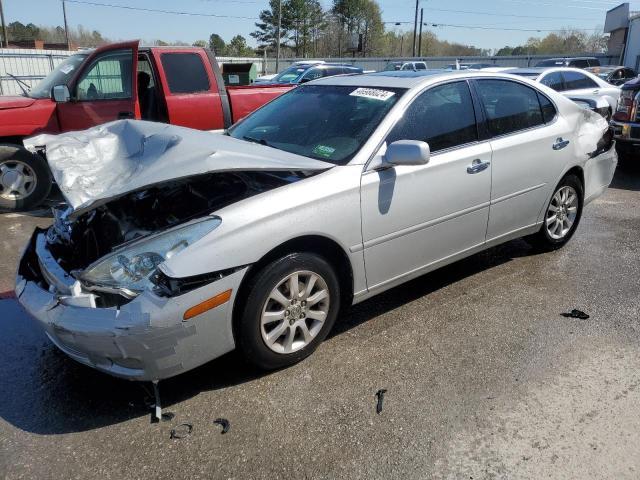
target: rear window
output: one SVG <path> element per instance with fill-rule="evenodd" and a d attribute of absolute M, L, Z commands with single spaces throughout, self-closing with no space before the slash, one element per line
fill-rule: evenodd
<path fill-rule="evenodd" d="M 167 80 L 170 92 L 175 94 L 178 93 L 193 93 L 209 91 L 210 87 L 208 77 L 200 55 L 193 53 L 163 53 L 161 57 L 162 64 Z"/>
<path fill-rule="evenodd" d="M 563 82 L 563 78 L 560 72 L 552 72 L 545 76 L 539 82 L 549 87 L 556 91 L 561 91 L 565 89 Z"/>

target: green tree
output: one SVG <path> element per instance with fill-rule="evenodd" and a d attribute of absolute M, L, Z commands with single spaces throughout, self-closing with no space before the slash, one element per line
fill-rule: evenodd
<path fill-rule="evenodd" d="M 282 9 L 280 34 L 280 38 L 277 40 L 278 10 L 278 0 L 270 0 L 268 9 L 262 10 L 259 14 L 259 22 L 255 23 L 257 30 L 249 34 L 258 41 L 258 50 L 262 50 L 267 49 L 274 52 L 278 41 L 281 47 L 286 47 L 286 42 L 289 35 L 290 25 L 291 24 L 285 2 L 283 2 Z"/>
<path fill-rule="evenodd" d="M 204 40 L 198 40 L 194 42 L 193 42 L 192 46 L 195 47 L 199 47 L 204 48 L 208 47 L 208 43 Z"/>
<path fill-rule="evenodd" d="M 217 55 L 225 55 L 226 45 L 224 41 L 218 34 L 212 33 L 209 39 L 209 48 Z"/>
<path fill-rule="evenodd" d="M 253 49 L 247 45 L 246 40 L 242 35 L 235 35 L 231 40 L 227 46 L 226 55 L 231 56 L 244 57 L 253 56 L 255 53 Z"/>

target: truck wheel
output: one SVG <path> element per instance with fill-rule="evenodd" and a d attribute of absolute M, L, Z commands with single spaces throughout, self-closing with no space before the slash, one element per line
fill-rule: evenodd
<path fill-rule="evenodd" d="M 52 185 L 52 177 L 48 166 L 45 161 L 40 155 L 31 153 L 21 146 L 17 145 L 0 145 L 0 208 L 13 211 L 27 210 L 36 207 L 48 196 Z"/>

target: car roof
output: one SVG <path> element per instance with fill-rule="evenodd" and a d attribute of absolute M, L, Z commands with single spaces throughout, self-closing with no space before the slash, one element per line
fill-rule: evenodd
<path fill-rule="evenodd" d="M 408 89 L 442 80 L 460 78 L 480 77 L 505 78 L 509 78 L 509 76 L 497 73 L 486 74 L 480 71 L 459 70 L 461 71 L 439 70 L 434 69 L 432 70 L 410 71 L 383 71 L 379 72 L 348 76 L 337 76 L 321 78 L 310 82 L 315 85 L 355 86 L 364 87 L 385 88 L 406 88 Z"/>

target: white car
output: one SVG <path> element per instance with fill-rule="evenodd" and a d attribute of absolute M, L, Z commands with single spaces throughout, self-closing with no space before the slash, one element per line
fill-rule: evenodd
<path fill-rule="evenodd" d="M 56 214 L 53 227 L 35 232 L 20 261 L 15 289 L 17 297 L 55 345 L 75 360 L 121 378 L 156 381 L 184 372 L 237 348 L 244 359 L 266 370 L 291 365 L 311 354 L 341 316 L 341 310 L 435 269 L 514 238 L 523 237 L 543 249 L 562 248 L 576 231 L 585 205 L 603 193 L 612 179 L 617 159 L 606 120 L 543 85 L 516 76 L 467 71 L 418 73 L 393 71 L 366 75 L 327 77 L 292 89 L 235 124 L 225 136 L 158 123 L 122 120 L 80 132 L 38 136 L 24 142 L 29 148 L 44 152 L 70 208 Z"/>
<path fill-rule="evenodd" d="M 591 101 L 596 104 L 600 114 L 609 119 L 616 110 L 621 91 L 619 87 L 612 85 L 595 75 L 582 69 L 561 67 L 556 68 L 528 68 L 524 69 L 516 68 L 502 71 L 506 73 L 526 77 L 547 86 L 571 99 Z"/>

